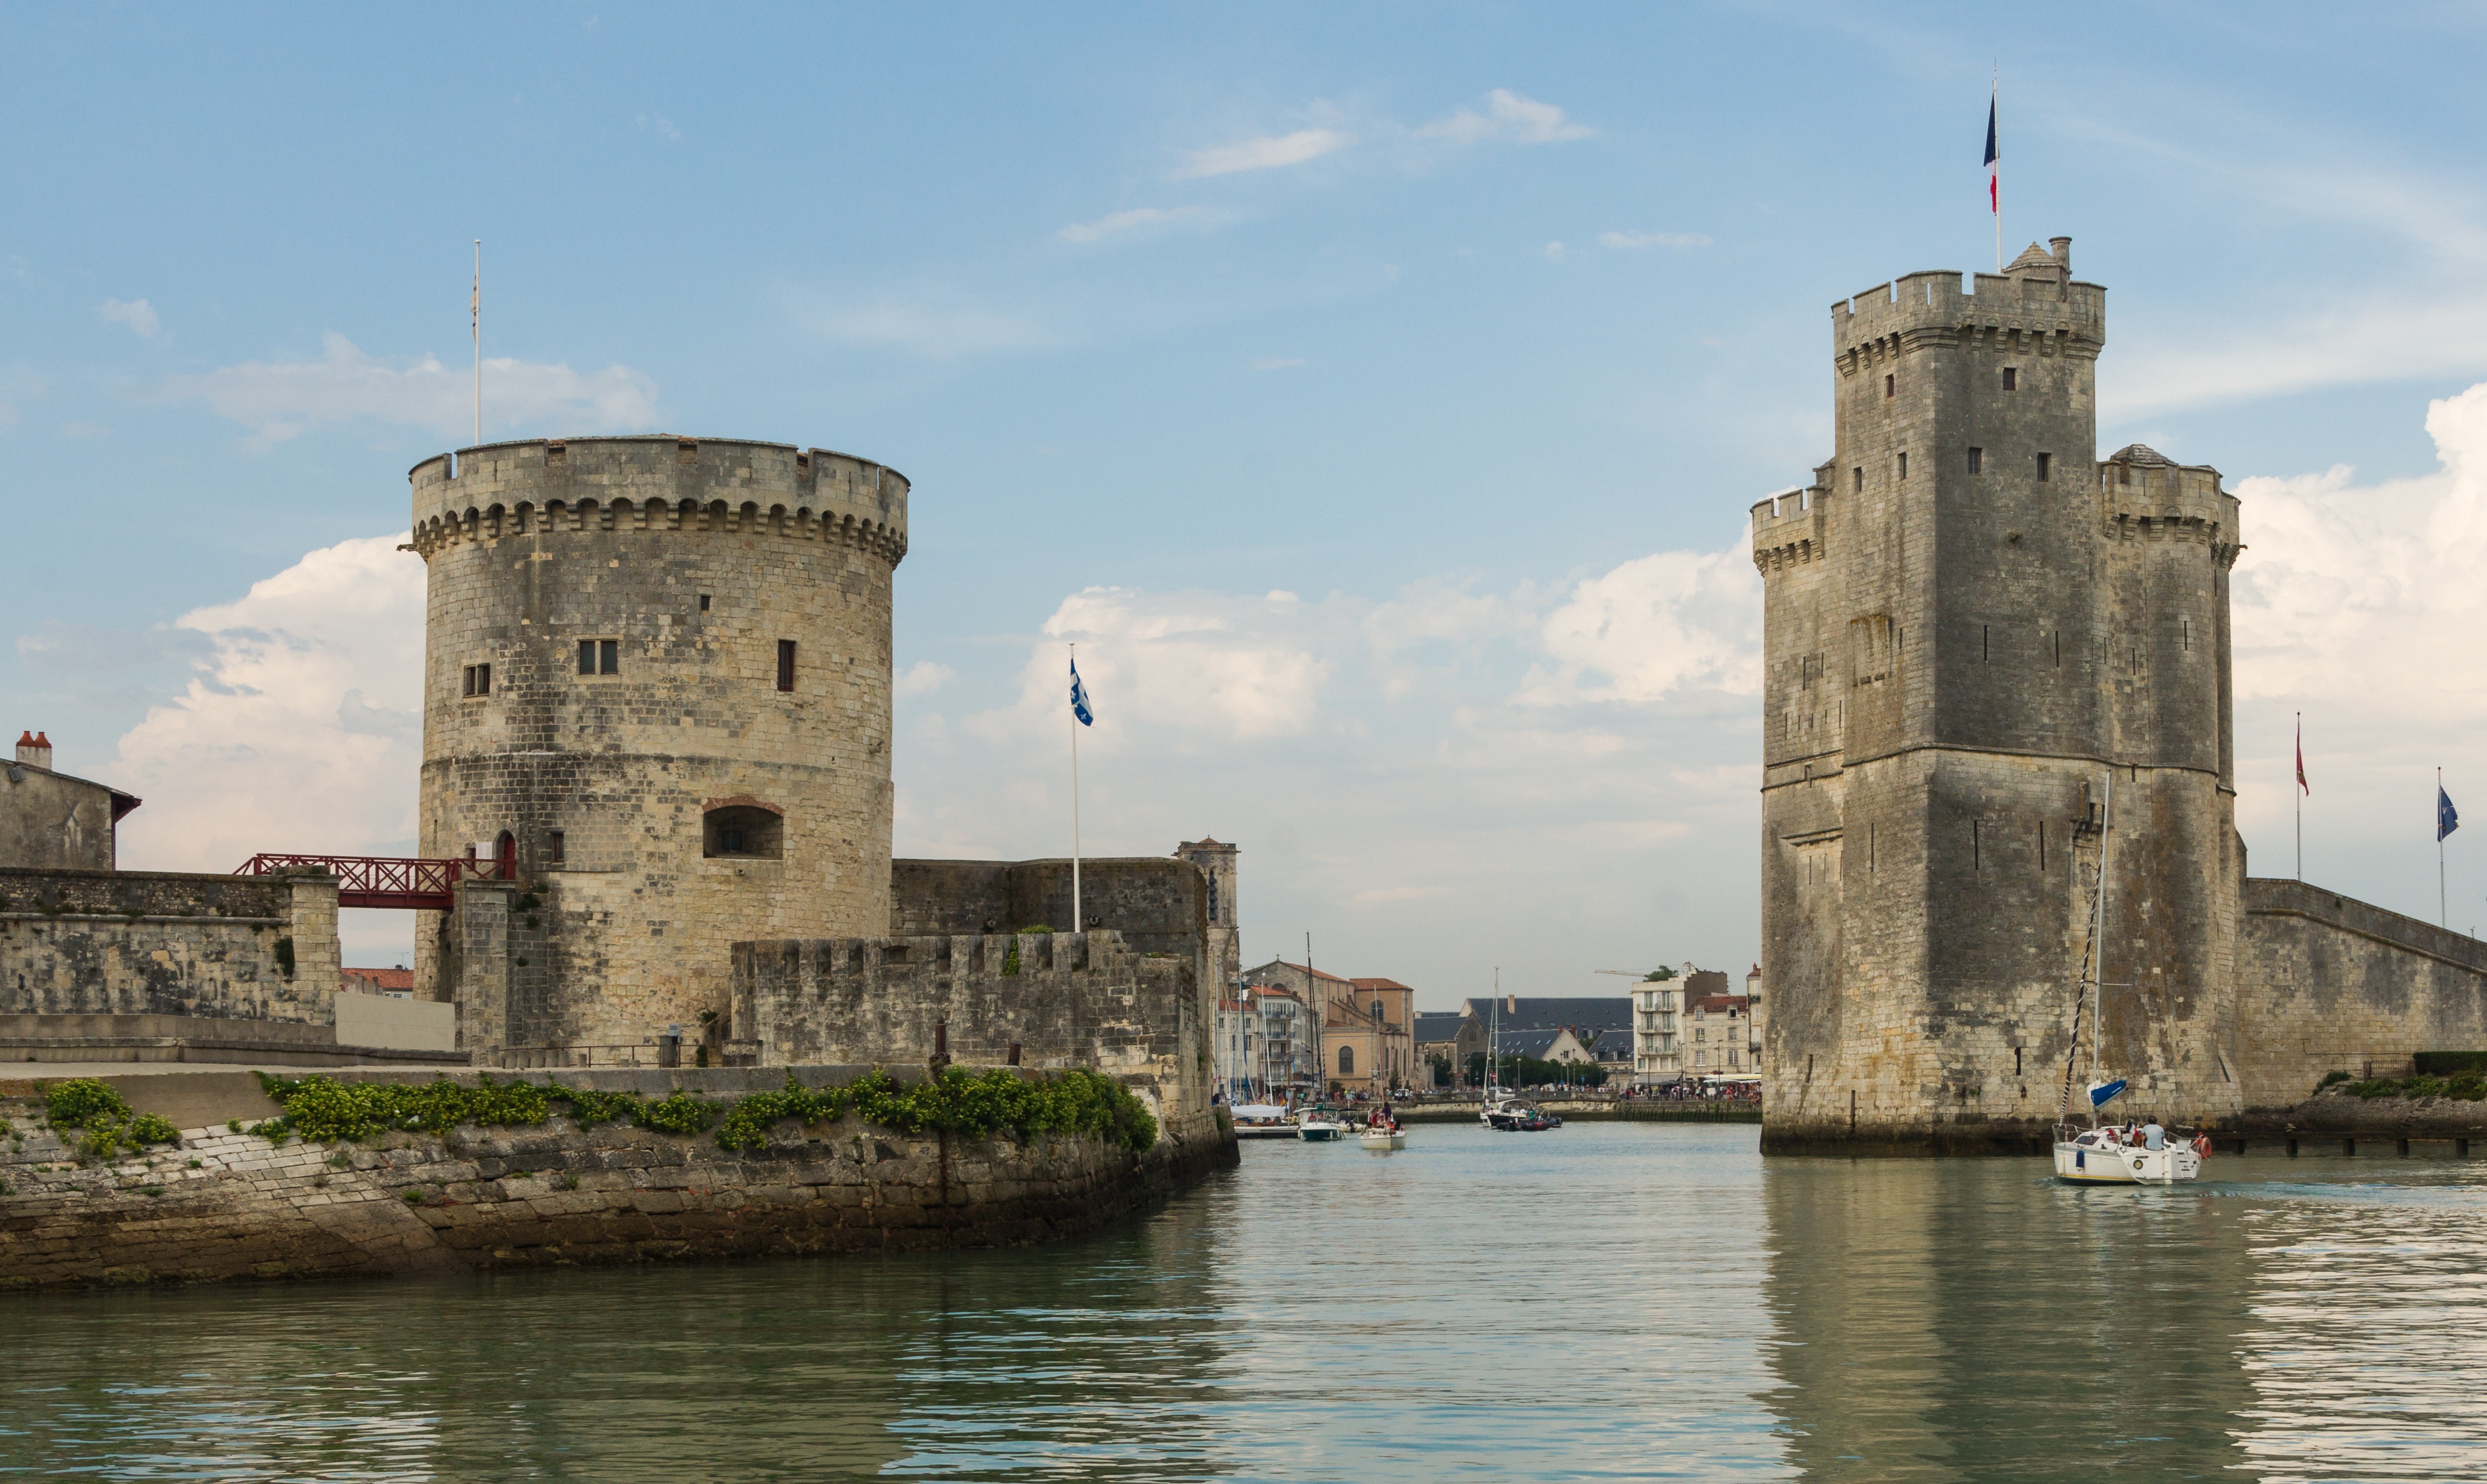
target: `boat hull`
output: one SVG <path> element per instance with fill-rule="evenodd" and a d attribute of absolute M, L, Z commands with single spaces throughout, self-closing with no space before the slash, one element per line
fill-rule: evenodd
<path fill-rule="evenodd" d="M 1359 1141 L 1365 1149 L 1378 1152 L 1405 1149 L 1408 1139 L 1404 1133 L 1368 1134 L 1361 1135 Z"/>
<path fill-rule="evenodd" d="M 1307 1124 L 1299 1127 L 1298 1135 L 1302 1141 L 1313 1142 L 1338 1141 L 1348 1132 L 1341 1126 L 1318 1124 Z"/>
<path fill-rule="evenodd" d="M 2157 1152 L 2138 1148 L 2087 1146 L 2070 1142 L 2056 1142 L 2054 1152 L 2055 1175 L 2064 1182 L 2079 1184 L 2174 1184 L 2198 1179 L 2203 1159 L 2190 1142 L 2172 1142 Z"/>

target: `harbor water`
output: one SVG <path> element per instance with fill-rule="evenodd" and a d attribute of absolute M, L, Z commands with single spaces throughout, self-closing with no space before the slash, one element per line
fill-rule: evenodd
<path fill-rule="evenodd" d="M 1140 1480 L 2016 1479 L 2479 1479 L 2487 1461 L 2487 1162 L 2221 1156 L 2187 1189 L 2059 1188 L 2042 1161 L 1761 1160 L 1753 1126 L 1579 1124 L 1537 1135 L 1419 1125 L 1403 1152 L 1255 1142 L 1238 1169 L 1119 1230 L 1055 1247 L 977 1253 L 298 1286 L 170 1288 L 0 1300 L 0 1476 L 115 1479 L 533 1480 L 954 1479 Z"/>

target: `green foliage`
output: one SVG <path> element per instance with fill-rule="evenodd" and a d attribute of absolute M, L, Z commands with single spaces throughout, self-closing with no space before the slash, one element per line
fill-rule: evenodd
<path fill-rule="evenodd" d="M 155 1114 L 135 1114 L 117 1092 L 97 1078 L 75 1078 L 53 1084 L 44 1090 L 46 1119 L 56 1131 L 82 1129 L 87 1132 L 74 1144 L 82 1162 L 108 1162 L 125 1151 L 135 1155 L 151 1144 L 179 1143 L 180 1133 L 167 1119 Z"/>
<path fill-rule="evenodd" d="M 906 1087 L 879 1070 L 843 1088 L 806 1089 L 790 1075 L 785 1089 L 748 1095 L 728 1104 L 680 1090 L 653 1103 L 629 1092 L 605 1092 L 482 1078 L 473 1089 L 442 1078 L 430 1083 L 342 1083 L 321 1076 L 290 1080 L 260 1073 L 264 1089 L 286 1110 L 284 1118 L 258 1126 L 260 1134 L 349 1142 L 391 1131 L 441 1133 L 465 1122 L 492 1128 L 543 1124 L 560 1104 L 581 1127 L 622 1121 L 679 1136 L 714 1129 L 718 1146 L 739 1152 L 765 1148 L 772 1126 L 791 1119 L 808 1126 L 852 1114 L 909 1134 L 938 1131 L 977 1139 L 1003 1133 L 1094 1134 L 1141 1152 L 1157 1143 L 1159 1123 L 1119 1079 L 1076 1069 L 1031 1081 L 1000 1069 L 978 1074 L 952 1066 L 935 1079 Z"/>
<path fill-rule="evenodd" d="M 1571 1063 L 1514 1055 L 1500 1057 L 1498 1084 L 1505 1087 L 1529 1087 L 1548 1084 L 1592 1087 L 1603 1085 L 1607 1077 L 1607 1068 L 1596 1063 Z M 1483 1083 L 1486 1074 L 1486 1055 L 1480 1052 L 1470 1054 L 1469 1065 L 1471 1082 Z"/>
<path fill-rule="evenodd" d="M 46 1118 L 54 1128 L 85 1127 L 98 1119 L 110 1122 L 119 1122 L 130 1116 L 130 1109 L 119 1094 L 107 1084 L 97 1078 L 83 1078 L 51 1084 L 43 1091 Z"/>
<path fill-rule="evenodd" d="M 1669 981 L 1676 977 L 1676 971 L 1670 966 L 1663 966 L 1648 972 L 1644 977 L 1643 982 L 1661 982 Z"/>
<path fill-rule="evenodd" d="M 1021 960 L 1019 946 L 1015 937 L 1005 954 L 1000 969 L 1001 975 L 1014 976 L 1021 973 Z"/>
<path fill-rule="evenodd" d="M 2415 1099 L 2439 1098 L 2476 1102 L 2487 1099 L 2487 1073 L 2466 1071 L 2447 1078 L 2421 1074 L 2404 1078 L 2374 1078 L 2351 1083 L 2346 1090 L 2361 1099 L 2395 1098 Z"/>
<path fill-rule="evenodd" d="M 2414 1070 L 2417 1074 L 2447 1078 L 2453 1078 L 2463 1073 L 2487 1073 L 2487 1051 L 2422 1051 L 2416 1053 L 2413 1060 Z"/>
<path fill-rule="evenodd" d="M 1056 931 L 1048 925 L 1036 925 L 1020 928 L 1018 932 L 1022 935 L 1051 935 Z"/>
<path fill-rule="evenodd" d="M 2318 1084 L 2318 1091 L 2351 1080 L 2351 1075 L 2344 1070 L 2333 1070 L 2326 1075 Z"/>

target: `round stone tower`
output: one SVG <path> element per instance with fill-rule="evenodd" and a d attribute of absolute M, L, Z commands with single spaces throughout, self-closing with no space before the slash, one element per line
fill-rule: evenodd
<path fill-rule="evenodd" d="M 722 1039 L 733 940 L 884 935 L 890 922 L 892 800 L 890 783 L 892 574 L 907 547 L 907 480 L 885 466 L 841 454 L 768 443 L 636 435 L 497 443 L 430 460 L 412 468 L 412 547 L 429 565 L 421 854 L 504 861 L 507 884 L 462 893 L 458 910 L 421 914 L 417 992 L 461 1002 L 464 1043 L 555 1064 L 609 1058 L 592 1049 L 646 1046 L 674 1025 L 690 1041 Z"/>

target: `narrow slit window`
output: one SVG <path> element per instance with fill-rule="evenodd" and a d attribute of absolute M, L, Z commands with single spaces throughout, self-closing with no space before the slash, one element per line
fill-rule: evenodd
<path fill-rule="evenodd" d="M 2007 392 L 2017 391 L 2017 368 L 2005 367 L 2002 371 L 2002 389 Z"/>
<path fill-rule="evenodd" d="M 1981 662 L 1991 662 L 1990 630 L 1990 626 L 1981 626 Z"/>
<path fill-rule="evenodd" d="M 619 668 L 618 639 L 603 639 L 598 643 L 600 673 L 605 675 L 618 674 Z"/>
<path fill-rule="evenodd" d="M 1895 375 L 1886 374 L 1884 378 L 1885 385 L 1884 389 L 1886 400 L 1895 397 Z"/>
<path fill-rule="evenodd" d="M 578 674 L 585 676 L 597 674 L 597 641 L 593 639 L 581 639 L 578 644 Z"/>
<path fill-rule="evenodd" d="M 700 612 L 707 612 L 711 609 L 712 596 L 704 593 L 698 596 L 698 607 Z"/>
<path fill-rule="evenodd" d="M 1861 493 L 1863 487 L 1862 466 L 1857 466 L 1852 468 L 1852 483 L 1854 491 Z"/>
<path fill-rule="evenodd" d="M 2036 455 L 2036 476 L 2039 482 L 2049 482 L 2051 475 L 2051 454 L 2041 452 Z"/>
<path fill-rule="evenodd" d="M 1968 472 L 1973 475 L 1982 473 L 1982 447 L 1971 446 L 1967 451 L 1967 461 Z"/>
<path fill-rule="evenodd" d="M 1902 480 L 1906 480 L 1908 476 L 1908 461 L 1909 457 L 1906 451 L 1901 451 L 1897 457 L 1897 475 Z"/>
<path fill-rule="evenodd" d="M 563 863 L 566 859 L 566 836 L 564 831 L 552 830 L 547 833 L 546 854 L 549 862 L 555 864 Z"/>
<path fill-rule="evenodd" d="M 792 692 L 795 688 L 796 641 L 781 639 L 776 644 L 776 689 L 781 692 Z"/>

